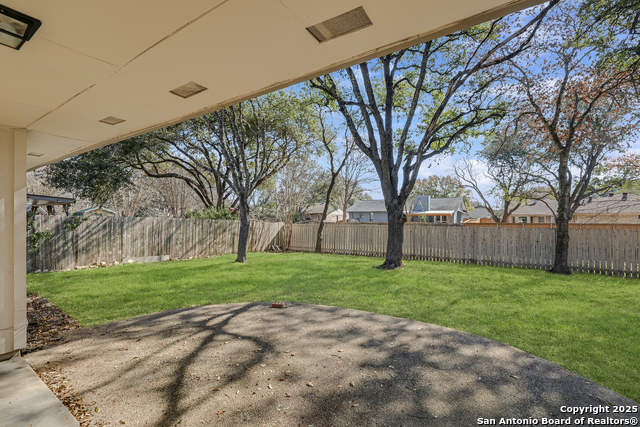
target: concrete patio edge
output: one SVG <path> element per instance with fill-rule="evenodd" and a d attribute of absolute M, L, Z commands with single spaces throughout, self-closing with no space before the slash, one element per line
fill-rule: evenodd
<path fill-rule="evenodd" d="M 4 427 L 78 427 L 79 423 L 41 380 L 29 365 L 22 357 L 17 356 L 7 360 L 0 362 L 0 425 Z"/>

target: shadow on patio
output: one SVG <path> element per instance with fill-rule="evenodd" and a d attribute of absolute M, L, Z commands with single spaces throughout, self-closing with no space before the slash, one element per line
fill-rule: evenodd
<path fill-rule="evenodd" d="M 292 303 L 287 309 L 274 309 L 265 303 L 208 306 L 169 311 L 69 332 L 61 345 L 25 357 L 34 368 L 55 367 L 68 375 L 85 402 L 100 410 L 94 416 L 94 423 L 135 426 L 260 425 L 291 426 L 295 425 L 334 426 L 358 425 L 447 426 L 478 425 L 477 418 L 569 418 L 560 409 L 563 405 L 580 406 L 635 403 L 568 370 L 515 348 L 476 336 L 424 323 L 355 310 Z M 588 417 L 597 418 L 619 415 L 604 413 Z"/>

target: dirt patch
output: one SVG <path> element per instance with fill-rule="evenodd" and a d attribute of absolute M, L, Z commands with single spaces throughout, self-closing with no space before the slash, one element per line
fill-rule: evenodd
<path fill-rule="evenodd" d="M 45 298 L 36 294 L 30 294 L 27 299 L 27 315 L 28 319 L 27 338 L 27 347 L 21 353 L 27 354 L 50 348 L 61 341 L 64 332 L 80 328 L 79 323 Z M 42 367 L 34 368 L 35 372 L 78 421 L 81 427 L 85 427 L 91 424 L 91 410 L 73 388 L 70 383 L 69 375 L 61 368 L 47 361 Z"/>

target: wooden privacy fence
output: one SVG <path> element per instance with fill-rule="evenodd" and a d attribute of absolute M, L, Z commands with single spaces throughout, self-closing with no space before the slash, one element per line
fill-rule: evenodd
<path fill-rule="evenodd" d="M 41 244 L 34 253 L 28 253 L 27 267 L 28 273 L 40 270 L 62 270 L 79 266 L 87 266 L 103 262 L 109 263 L 125 261 L 130 258 L 168 255 L 173 259 L 205 257 L 236 252 L 240 225 L 239 221 L 185 219 L 110 217 L 91 217 L 72 231 L 65 231 L 65 224 L 70 220 L 65 217 L 50 217 L 37 215 L 35 219 L 35 228 L 42 231 L 50 230 L 52 237 Z M 263 251 L 268 248 L 282 227 L 282 223 L 252 221 L 250 229 L 248 251 Z"/>
<path fill-rule="evenodd" d="M 516 267 L 548 270 L 552 266 L 555 253 L 555 228 L 478 226 L 470 227 L 434 224 L 430 225 L 408 225 L 404 227 L 403 258 L 410 259 Z M 570 264 L 573 271 L 578 272 L 638 277 L 640 258 L 639 250 L 640 230 L 633 225 L 627 229 L 618 226 L 614 229 L 592 228 L 570 228 Z M 328 253 L 385 257 L 387 242 L 387 224 L 324 224 L 322 252 Z M 318 224 L 293 224 L 290 242 L 285 241 L 283 233 L 279 233 L 276 243 L 283 248 L 298 251 L 314 251 Z"/>

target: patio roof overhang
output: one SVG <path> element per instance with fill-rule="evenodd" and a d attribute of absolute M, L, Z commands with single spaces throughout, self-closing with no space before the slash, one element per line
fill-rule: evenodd
<path fill-rule="evenodd" d="M 27 194 L 27 207 L 39 206 L 43 206 L 52 205 L 50 206 L 62 205 L 64 206 L 73 204 L 77 201 L 73 198 L 60 197 L 41 195 Z"/>
<path fill-rule="evenodd" d="M 40 29 L 19 51 L 0 46 L 0 128 L 27 130 L 27 166 L 28 170 L 86 151 L 175 123 L 369 59 L 536 4 L 541 0 L 401 0 L 392 2 L 381 0 L 327 0 L 320 3 L 303 0 L 193 0 L 185 3 L 168 0 L 138 0 L 131 2 L 69 0 L 62 4 L 46 0 L 1 0 L 4 5 L 42 21 Z M 306 28 L 362 6 L 373 25 L 320 43 Z M 169 92 L 191 81 L 209 89 L 186 99 Z"/>

